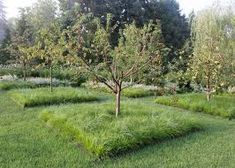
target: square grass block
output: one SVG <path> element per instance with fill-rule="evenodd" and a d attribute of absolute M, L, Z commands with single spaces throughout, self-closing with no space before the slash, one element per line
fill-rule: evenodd
<path fill-rule="evenodd" d="M 166 96 L 160 97 L 156 99 L 156 103 L 162 104 L 165 105 L 177 107 L 197 112 L 201 112 L 223 117 L 228 118 L 230 119 L 235 118 L 235 96 L 233 95 L 226 94 L 220 95 L 214 95 L 212 99 L 208 102 L 205 94 L 195 93 L 191 93 L 193 94 L 186 94 L 171 96 Z"/>
<path fill-rule="evenodd" d="M 89 90 L 83 89 L 78 89 L 70 87 L 59 87 L 53 89 L 53 93 L 52 91 L 51 93 L 49 88 L 28 89 L 26 89 L 14 90 L 9 92 L 10 97 L 17 103 L 21 106 L 24 107 L 31 107 L 43 105 L 49 105 L 67 103 L 78 103 L 85 102 L 96 101 L 99 99 L 97 94 L 94 92 L 90 92 Z"/>
<path fill-rule="evenodd" d="M 115 108 L 114 104 L 110 103 L 101 104 L 97 103 L 87 104 L 71 105 L 56 107 L 51 107 L 42 111 L 39 117 L 49 126 L 58 130 L 64 135 L 71 137 L 76 142 L 81 145 L 90 153 L 99 158 L 114 156 L 121 153 L 138 148 L 147 144 L 155 143 L 162 140 L 181 136 L 194 131 L 202 129 L 202 124 L 200 124 L 198 119 L 190 113 L 185 113 L 172 111 L 172 108 L 162 108 L 154 105 L 152 106 L 143 103 L 130 101 L 131 102 L 126 101 L 121 103 L 121 113 L 118 118 L 115 117 L 114 108 Z"/>

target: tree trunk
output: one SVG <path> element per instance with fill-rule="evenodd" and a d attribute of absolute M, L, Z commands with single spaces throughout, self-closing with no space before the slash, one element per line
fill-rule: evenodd
<path fill-rule="evenodd" d="M 53 90 L 52 83 L 52 66 L 50 66 L 50 92 L 54 91 Z"/>
<path fill-rule="evenodd" d="M 209 91 L 207 94 L 207 101 L 209 102 L 211 99 L 211 93 Z"/>
<path fill-rule="evenodd" d="M 115 87 L 117 88 L 116 97 L 116 116 L 117 118 L 119 114 L 120 116 L 120 108 L 121 94 L 121 87 L 119 86 Z"/>
<path fill-rule="evenodd" d="M 209 85 L 207 88 L 207 101 L 209 102 L 211 99 L 211 95 L 212 97 L 211 92 L 211 87 Z"/>
<path fill-rule="evenodd" d="M 211 86 L 210 77 L 208 74 L 207 85 L 207 101 L 209 102 L 211 99 Z"/>
<path fill-rule="evenodd" d="M 23 80 L 26 81 L 26 63 L 23 63 Z"/>

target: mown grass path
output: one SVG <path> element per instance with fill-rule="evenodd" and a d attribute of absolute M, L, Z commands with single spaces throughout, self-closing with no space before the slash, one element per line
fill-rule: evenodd
<path fill-rule="evenodd" d="M 96 161 L 82 150 L 78 149 L 78 146 L 68 139 L 63 137 L 54 130 L 47 127 L 38 119 L 38 115 L 44 107 L 37 108 L 23 109 L 18 106 L 7 96 L 5 92 L 0 92 L 0 168 L 9 168 L 48 167 L 67 167 L 71 168 L 76 167 L 80 168 L 101 167 L 109 167 L 126 168 L 130 167 L 141 168 L 145 167 L 152 168 L 226 168 L 231 168 L 235 167 L 235 120 L 230 121 L 219 117 L 215 117 L 198 113 L 194 114 L 201 118 L 203 122 L 207 122 L 205 131 L 198 132 L 179 138 L 163 142 L 159 144 L 151 145 L 134 152 L 114 158 L 101 161 Z M 153 98 L 134 100 L 135 101 L 145 101 L 147 105 L 156 105 Z M 167 107 L 160 105 L 164 108 L 172 108 L 172 110 L 180 110 L 172 107 Z"/>

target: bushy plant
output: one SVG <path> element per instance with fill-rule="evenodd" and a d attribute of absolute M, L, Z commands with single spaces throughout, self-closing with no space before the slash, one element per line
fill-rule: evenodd
<path fill-rule="evenodd" d="M 10 67 L 0 67 L 0 76 L 9 75 L 13 76 L 22 77 L 23 75 L 23 74 L 20 69 L 20 68 L 13 67 L 9 66 Z"/>

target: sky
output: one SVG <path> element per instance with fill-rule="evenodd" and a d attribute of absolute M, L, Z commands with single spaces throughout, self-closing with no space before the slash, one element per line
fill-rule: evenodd
<path fill-rule="evenodd" d="M 183 13 L 187 15 L 193 10 L 196 12 L 208 6 L 217 0 L 177 0 L 179 3 Z M 6 5 L 7 18 L 16 17 L 18 13 L 18 8 L 23 7 L 29 6 L 33 4 L 33 3 L 37 1 L 38 0 L 3 0 L 5 7 Z"/>

